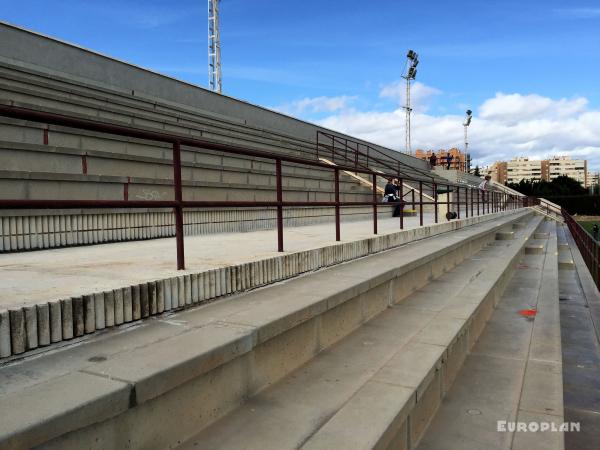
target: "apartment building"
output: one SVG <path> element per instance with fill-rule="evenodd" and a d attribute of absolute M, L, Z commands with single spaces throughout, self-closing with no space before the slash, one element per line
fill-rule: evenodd
<path fill-rule="evenodd" d="M 487 173 L 492 176 L 493 181 L 504 184 L 507 183 L 517 183 L 524 179 L 529 180 L 541 180 L 550 181 L 562 175 L 566 175 L 580 182 L 585 187 L 589 187 L 591 181 L 588 179 L 587 160 L 573 160 L 567 156 L 556 156 L 548 160 L 534 160 L 527 157 L 516 157 L 509 161 L 499 161 L 494 163 L 487 169 Z"/>

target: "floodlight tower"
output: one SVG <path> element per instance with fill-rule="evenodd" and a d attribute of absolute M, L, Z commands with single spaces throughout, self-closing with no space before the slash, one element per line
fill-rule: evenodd
<path fill-rule="evenodd" d="M 220 0 L 208 0 L 208 64 L 209 88 L 213 91 L 220 93 L 222 92 L 221 54 L 220 47 L 219 7 Z"/>
<path fill-rule="evenodd" d="M 468 152 L 468 136 L 467 131 L 472 119 L 472 111 L 467 109 L 465 119 L 463 123 L 464 131 L 464 145 L 465 161 L 469 161 L 470 163 L 470 158 Z M 470 167 L 466 167 L 466 172 L 470 172 Z"/>
<path fill-rule="evenodd" d="M 410 49 L 407 54 L 407 61 L 405 65 L 405 72 L 401 77 L 406 80 L 406 103 L 404 107 L 406 115 L 405 134 L 405 153 L 412 155 L 411 144 L 411 113 L 412 111 L 410 99 L 410 88 L 411 80 L 415 80 L 417 71 L 416 68 L 419 62 L 417 53 Z"/>

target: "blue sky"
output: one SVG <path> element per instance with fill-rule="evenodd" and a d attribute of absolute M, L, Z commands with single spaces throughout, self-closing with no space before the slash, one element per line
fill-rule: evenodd
<path fill-rule="evenodd" d="M 507 158 L 519 153 L 541 158 L 558 153 L 587 158 L 599 170 L 600 135 L 588 126 L 600 109 L 600 1 L 583 0 L 572 2 L 552 0 L 490 1 L 331 1 L 221 0 L 223 87 L 227 94 L 349 132 L 397 148 L 402 148 L 403 123 L 398 105 L 402 102 L 399 83 L 407 49 L 412 48 L 421 55 L 415 96 L 415 146 L 436 147 L 459 145 L 462 133 L 460 121 L 467 106 L 475 111 L 470 145 L 483 165 L 499 155 Z M 207 0 L 31 1 L 0 0 L 0 19 L 204 86 L 207 82 Z M 528 129 L 520 129 L 506 117 L 523 113 Z M 577 119 L 558 136 L 556 125 Z M 536 135 L 529 128 L 542 119 L 550 122 L 538 126 Z M 571 136 L 575 133 L 586 135 L 585 139 Z"/>

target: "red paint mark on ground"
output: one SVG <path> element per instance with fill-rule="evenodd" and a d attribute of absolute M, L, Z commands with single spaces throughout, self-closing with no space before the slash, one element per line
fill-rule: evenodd
<path fill-rule="evenodd" d="M 526 264 L 518 264 L 517 267 L 519 269 L 525 269 L 530 267 Z"/>
<path fill-rule="evenodd" d="M 535 317 L 537 313 L 537 310 L 535 309 L 525 309 L 519 311 L 519 314 L 525 317 Z"/>

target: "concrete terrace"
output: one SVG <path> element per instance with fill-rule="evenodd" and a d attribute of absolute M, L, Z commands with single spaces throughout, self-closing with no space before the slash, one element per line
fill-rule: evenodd
<path fill-rule="evenodd" d="M 185 237 L 186 271 L 176 271 L 176 259 L 175 238 L 167 238 L 55 249 L 18 253 L 0 254 L 0 309 L 18 308 L 39 303 L 119 288 L 142 282 L 246 263 L 278 256 L 276 229 L 241 233 L 225 233 Z M 331 223 L 308 226 L 284 228 L 285 254 L 335 245 L 335 225 Z M 367 239 L 373 237 L 373 221 L 365 220 L 345 223 L 341 226 L 341 243 Z M 399 231 L 399 218 L 378 219 L 378 235 L 385 235 Z M 419 227 L 419 217 L 404 217 L 404 229 L 414 229 Z M 425 228 L 434 222 L 432 213 L 424 213 Z"/>

